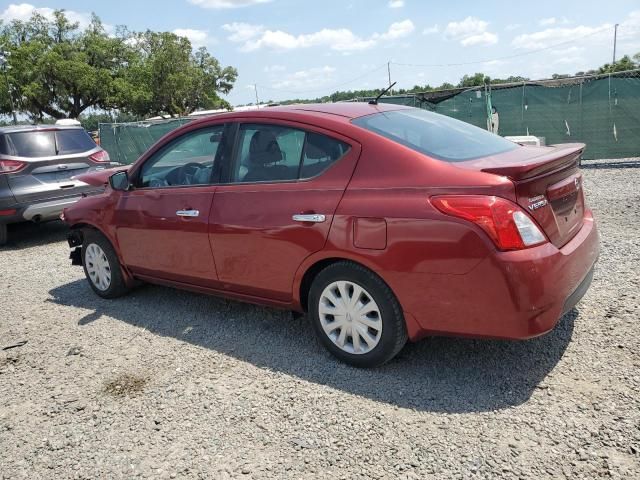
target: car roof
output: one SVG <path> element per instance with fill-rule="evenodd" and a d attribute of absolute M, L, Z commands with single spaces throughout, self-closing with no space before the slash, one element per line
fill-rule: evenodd
<path fill-rule="evenodd" d="M 269 116 L 270 112 L 310 112 L 344 117 L 351 119 L 386 111 L 405 109 L 410 108 L 405 106 L 381 103 L 382 104 L 370 104 L 366 102 L 340 102 L 337 103 L 299 104 L 280 106 L 268 107 L 250 112 L 259 116 Z"/>
<path fill-rule="evenodd" d="M 36 131 L 59 130 L 80 130 L 84 129 L 80 126 L 74 125 L 65 126 L 67 125 L 46 125 L 42 124 L 40 125 L 16 125 L 6 126 L 0 127 L 0 134 L 22 132 Z"/>

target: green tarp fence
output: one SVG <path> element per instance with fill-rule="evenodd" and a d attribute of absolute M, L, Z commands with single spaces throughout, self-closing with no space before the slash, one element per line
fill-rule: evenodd
<path fill-rule="evenodd" d="M 131 164 L 143 153 L 165 134 L 186 123 L 192 120 L 191 118 L 177 118 L 175 119 L 127 123 L 104 123 L 99 125 L 99 133 L 101 146 L 109 153 L 111 161 L 123 164 Z"/>
<path fill-rule="evenodd" d="M 546 144 L 579 142 L 587 144 L 584 159 L 621 158 L 640 157 L 640 70 L 618 74 L 504 85 L 492 85 L 491 102 L 500 115 L 499 134 L 503 136 L 533 135 L 539 137 L 544 137 Z M 380 102 L 413 106 L 430 110 L 485 128 L 487 124 L 486 101 L 484 86 L 445 96 L 428 92 L 413 95 L 382 97 Z M 358 99 L 366 102 L 370 99 Z"/>
<path fill-rule="evenodd" d="M 503 136 L 533 135 L 544 138 L 546 144 L 581 142 L 587 144 L 584 159 L 604 159 L 640 157 L 640 70 L 615 74 L 501 85 L 492 85 L 491 101 L 498 111 L 500 118 L 499 134 Z M 160 121 L 141 122 L 122 124 L 103 124 L 99 125 L 101 144 L 113 160 L 125 164 L 132 163 L 147 149 L 166 133 L 191 120 L 190 117 Z M 431 110 L 485 128 L 487 124 L 486 100 L 484 86 L 471 89 L 421 93 L 402 96 L 381 97 L 380 102 L 406 105 Z M 361 98 L 354 101 L 368 101 L 368 98 Z"/>

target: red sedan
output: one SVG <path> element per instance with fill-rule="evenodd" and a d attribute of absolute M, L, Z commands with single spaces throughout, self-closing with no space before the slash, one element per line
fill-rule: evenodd
<path fill-rule="evenodd" d="M 423 110 L 390 105 L 345 103 L 283 107 L 214 116 L 189 123 L 165 136 L 126 171 L 102 171 L 81 176 L 86 183 L 107 186 L 103 194 L 86 198 L 65 210 L 63 216 L 72 229 L 69 240 L 74 264 L 82 264 L 92 290 L 105 299 L 120 296 L 140 281 L 188 289 L 308 313 L 323 344 L 338 358 L 357 366 L 378 366 L 396 355 L 408 339 L 414 341 L 426 335 L 457 335 L 525 340 L 549 331 L 589 288 L 599 249 L 599 238 L 591 212 L 586 206 L 578 163 L 584 144 L 570 144 L 547 147 L 521 146 L 463 122 Z"/>

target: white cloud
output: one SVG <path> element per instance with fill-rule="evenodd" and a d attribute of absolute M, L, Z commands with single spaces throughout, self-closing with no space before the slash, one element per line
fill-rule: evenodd
<path fill-rule="evenodd" d="M 246 42 L 246 41 L 254 38 L 262 33 L 266 29 L 262 26 L 239 22 L 234 22 L 230 24 L 225 24 L 221 27 L 232 34 L 227 38 L 233 42 Z"/>
<path fill-rule="evenodd" d="M 498 37 L 496 34 L 489 32 L 484 32 L 482 33 L 462 38 L 460 42 L 462 46 L 487 45 L 492 45 L 498 43 Z"/>
<path fill-rule="evenodd" d="M 171 32 L 179 36 L 188 38 L 191 43 L 193 48 L 197 48 L 211 44 L 214 40 L 210 38 L 208 32 L 203 30 L 191 29 L 175 29 Z"/>
<path fill-rule="evenodd" d="M 540 22 L 538 22 L 540 26 L 548 26 L 560 24 L 564 24 L 565 25 L 571 23 L 567 18 L 563 17 L 561 19 L 554 17 L 548 17 L 550 18 L 545 18 L 538 21 Z"/>
<path fill-rule="evenodd" d="M 528 34 L 522 34 L 515 37 L 512 42 L 512 47 L 524 49 L 535 49 L 546 48 L 553 45 L 574 40 L 578 38 L 592 35 L 600 37 L 604 32 L 607 27 L 613 27 L 609 24 L 604 24 L 597 27 L 591 27 L 582 25 L 571 28 L 563 28 L 561 27 L 551 28 Z"/>
<path fill-rule="evenodd" d="M 49 20 L 53 19 L 54 9 L 46 7 L 36 7 L 27 3 L 11 4 L 0 14 L 0 20 L 8 23 L 14 20 L 26 22 L 31 18 L 34 13 L 37 13 Z M 71 10 L 65 10 L 64 12 L 68 20 L 74 23 L 78 23 L 80 29 L 84 29 L 91 23 L 91 14 L 84 12 L 78 12 Z M 102 24 L 106 32 L 111 33 L 114 29 L 112 25 Z"/>
<path fill-rule="evenodd" d="M 390 0 L 388 4 L 389 8 L 401 8 L 405 6 L 404 0 Z"/>
<path fill-rule="evenodd" d="M 516 30 L 521 28 L 522 26 L 523 25 L 519 24 L 515 23 L 517 24 L 508 24 L 505 28 L 505 30 L 510 31 Z"/>
<path fill-rule="evenodd" d="M 331 29 L 326 28 L 316 32 L 296 35 L 280 30 L 268 30 L 262 26 L 243 23 L 224 24 L 222 28 L 232 34 L 227 38 L 232 42 L 243 43 L 241 51 L 253 51 L 263 48 L 278 50 L 289 50 L 321 46 L 345 53 L 353 51 L 364 50 L 372 47 L 380 41 L 394 40 L 408 36 L 414 31 L 415 27 L 411 19 L 393 23 L 385 33 L 376 33 L 366 39 L 355 34 L 350 30 L 345 28 Z"/>
<path fill-rule="evenodd" d="M 321 88 L 333 80 L 333 75 L 336 70 L 334 67 L 328 66 L 323 66 L 299 71 L 283 76 L 281 80 L 273 84 L 273 88 L 280 89 L 306 90 L 316 88 Z"/>
<path fill-rule="evenodd" d="M 549 17 L 551 18 L 547 18 L 539 20 L 539 25 L 544 26 L 554 25 L 556 22 L 557 21 L 555 17 Z"/>
<path fill-rule="evenodd" d="M 422 33 L 423 35 L 427 35 L 439 33 L 440 29 L 439 25 L 437 24 L 434 25 L 423 29 Z"/>
<path fill-rule="evenodd" d="M 265 73 L 274 73 L 281 72 L 286 70 L 286 67 L 282 65 L 273 65 L 269 66 L 265 66 L 263 70 L 264 70 Z"/>
<path fill-rule="evenodd" d="M 498 35 L 487 30 L 489 23 L 478 18 L 469 16 L 462 20 L 457 22 L 449 22 L 444 30 L 445 37 L 457 41 L 463 46 L 486 45 L 492 45 L 498 42 Z"/>
<path fill-rule="evenodd" d="M 373 39 L 379 38 L 383 40 L 392 40 L 405 37 L 411 34 L 415 29 L 415 27 L 412 21 L 407 19 L 407 20 L 392 23 L 389 28 L 385 33 L 378 35 L 374 34 Z"/>
<path fill-rule="evenodd" d="M 237 8 L 249 6 L 257 4 L 261 4 L 268 3 L 273 0 L 189 0 L 189 2 L 197 6 L 210 9 L 224 9 Z"/>

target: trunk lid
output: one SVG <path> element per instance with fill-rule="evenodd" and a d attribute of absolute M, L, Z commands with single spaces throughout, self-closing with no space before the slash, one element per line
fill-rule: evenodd
<path fill-rule="evenodd" d="M 514 184 L 517 203 L 533 217 L 553 244 L 560 249 L 575 236 L 583 225 L 585 205 L 582 183 L 582 175 L 578 167 L 580 157 L 584 149 L 585 144 L 563 144 L 546 147 L 523 147 L 495 156 L 464 162 L 464 167 L 506 177 L 512 180 Z"/>

